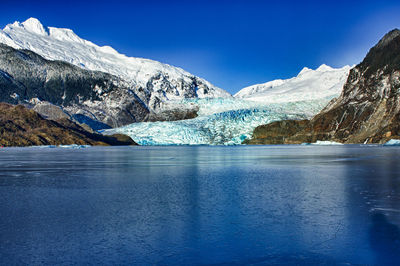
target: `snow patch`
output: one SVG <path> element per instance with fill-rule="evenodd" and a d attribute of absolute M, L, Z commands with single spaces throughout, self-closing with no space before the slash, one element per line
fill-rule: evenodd
<path fill-rule="evenodd" d="M 28 103 L 36 105 L 37 104 L 41 103 L 42 101 L 38 98 L 31 98 L 28 102 Z"/>
<path fill-rule="evenodd" d="M 16 93 L 14 93 L 9 96 L 14 99 L 19 99 L 20 96 Z"/>

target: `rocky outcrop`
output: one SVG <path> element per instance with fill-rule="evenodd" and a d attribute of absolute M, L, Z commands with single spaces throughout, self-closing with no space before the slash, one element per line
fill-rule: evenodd
<path fill-rule="evenodd" d="M 0 146 L 24 146 L 47 145 L 67 145 L 71 144 L 86 145 L 137 145 L 134 141 L 127 136 L 123 135 L 117 135 L 105 136 L 89 132 L 74 122 L 66 118 L 62 118 L 56 121 L 45 119 L 36 112 L 21 105 L 16 106 L 5 103 L 0 103 Z"/>
<path fill-rule="evenodd" d="M 327 140 L 345 143 L 382 143 L 394 138 L 400 138 L 400 31 L 395 29 L 384 36 L 377 45 L 371 48 L 364 60 L 351 70 L 346 83 L 339 98 L 333 101 L 310 121 L 287 121 L 265 125 L 256 128 L 252 139 L 247 142 L 251 144 L 284 144 L 308 142 L 314 142 L 318 140 Z"/>
<path fill-rule="evenodd" d="M 71 119 L 71 117 L 69 114 L 62 110 L 62 108 L 51 103 L 49 102 L 44 101 L 37 103 L 32 109 L 41 115 L 43 118 L 53 120 L 59 120 L 64 118 L 67 119 Z"/>
<path fill-rule="evenodd" d="M 147 116 L 145 120 L 146 122 L 167 121 L 173 121 L 191 119 L 196 118 L 198 115 L 199 108 L 198 106 L 194 106 L 189 109 L 188 108 L 184 108 L 180 109 L 176 108 L 163 110 L 158 113 L 151 113 Z"/>
<path fill-rule="evenodd" d="M 309 127 L 311 122 L 308 120 L 283 120 L 281 121 L 276 121 L 266 125 L 262 125 L 255 128 L 253 132 L 252 138 L 244 140 L 243 144 L 287 144 L 291 143 L 288 139 L 293 136 L 297 133 Z"/>

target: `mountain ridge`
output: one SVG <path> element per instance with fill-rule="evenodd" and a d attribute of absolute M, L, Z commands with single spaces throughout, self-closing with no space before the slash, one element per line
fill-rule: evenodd
<path fill-rule="evenodd" d="M 333 68 L 324 64 L 323 64 L 316 69 L 315 70 L 305 67 L 299 72 L 297 76 L 287 79 L 280 79 L 269 81 L 265 83 L 257 84 L 246 87 L 242 89 L 233 96 L 236 98 L 264 102 L 271 102 L 269 103 L 291 101 L 308 100 L 333 96 L 338 96 L 351 68 L 350 66 L 345 66 L 341 68 Z M 281 92 L 286 92 L 291 95 L 291 99 L 280 97 Z"/>
<path fill-rule="evenodd" d="M 168 100 L 199 97 L 200 98 L 231 97 L 229 93 L 213 85 L 209 82 L 203 79 L 193 75 L 183 69 L 149 59 L 130 57 L 119 53 L 109 46 L 99 46 L 78 36 L 70 29 L 50 27 L 44 27 L 36 18 L 31 18 L 23 22 L 16 22 L 9 24 L 2 30 L 0 30 L 0 42 L 17 49 L 25 49 L 30 50 L 40 55 L 49 60 L 59 60 L 64 61 L 85 69 L 105 72 L 119 77 L 130 83 L 132 87 L 135 87 L 135 92 L 147 106 L 151 111 L 158 112 L 162 107 L 162 103 Z"/>

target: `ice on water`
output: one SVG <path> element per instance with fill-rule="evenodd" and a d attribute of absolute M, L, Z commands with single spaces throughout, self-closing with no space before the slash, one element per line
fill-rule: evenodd
<path fill-rule="evenodd" d="M 338 142 L 332 141 L 321 141 L 319 140 L 314 143 L 304 143 L 301 145 L 315 145 L 328 146 L 343 145 L 345 144 L 343 144 Z"/>

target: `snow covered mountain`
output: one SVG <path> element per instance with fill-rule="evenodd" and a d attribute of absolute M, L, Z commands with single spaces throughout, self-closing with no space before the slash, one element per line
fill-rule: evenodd
<path fill-rule="evenodd" d="M 351 69 L 340 95 L 310 120 L 298 121 L 285 121 L 263 125 L 255 129 L 253 137 L 248 143 L 253 144 L 286 144 L 313 143 L 317 141 L 325 141 L 352 144 L 385 143 L 391 140 L 400 138 L 400 29 L 394 29 L 389 32 L 373 47 L 369 51 L 361 63 Z M 388 144 L 397 142 L 393 141 Z"/>
<path fill-rule="evenodd" d="M 17 22 L 8 25 L 2 30 L 0 30 L 0 42 L 17 49 L 26 49 L 34 52 L 49 60 L 58 60 L 70 63 L 84 69 L 105 72 L 116 76 L 130 83 L 135 93 L 145 104 L 151 112 L 159 112 L 164 102 L 171 100 L 177 100 L 187 98 L 204 98 L 231 97 L 230 94 L 223 90 L 214 86 L 204 79 L 195 76 L 179 68 L 151 60 L 139 58 L 129 57 L 119 53 L 111 47 L 107 46 L 100 47 L 89 41 L 82 39 L 69 29 L 50 27 L 44 27 L 36 18 L 31 18 L 23 22 Z"/>
<path fill-rule="evenodd" d="M 313 100 L 327 97 L 338 96 L 340 93 L 346 80 L 351 67 L 347 66 L 337 69 L 328 66 L 324 64 L 315 70 L 310 69 L 306 67 L 295 77 L 284 80 L 280 79 L 261 84 L 251 86 L 244 88 L 233 96 L 237 98 L 266 103 L 273 103 L 299 101 Z"/>
<path fill-rule="evenodd" d="M 86 70 L 65 62 L 47 60 L 30 50 L 17 50 L 7 45 L 0 43 L 0 101 L 12 104 L 22 104 L 32 107 L 45 117 L 59 117 L 58 113 L 71 118 L 77 122 L 86 124 L 94 130 L 112 127 L 116 127 L 145 120 L 150 114 L 146 106 L 134 92 L 130 84 L 113 75 L 98 71 Z"/>
<path fill-rule="evenodd" d="M 234 99 L 200 99 L 186 100 L 175 103 L 176 106 L 195 106 L 198 110 L 198 117 L 188 120 L 179 121 L 136 123 L 106 131 L 107 134 L 120 133 L 126 134 L 142 145 L 166 145 L 197 144 L 222 144 L 227 145 L 240 144 L 246 139 L 250 138 L 254 129 L 258 126 L 276 121 L 291 119 L 298 120 L 311 118 L 325 107 L 334 97 L 338 97 L 347 78 L 350 67 L 346 66 L 340 69 L 336 69 L 323 65 L 315 70 L 304 68 L 296 77 L 285 80 L 277 80 L 266 83 L 245 88 L 236 94 Z"/>

